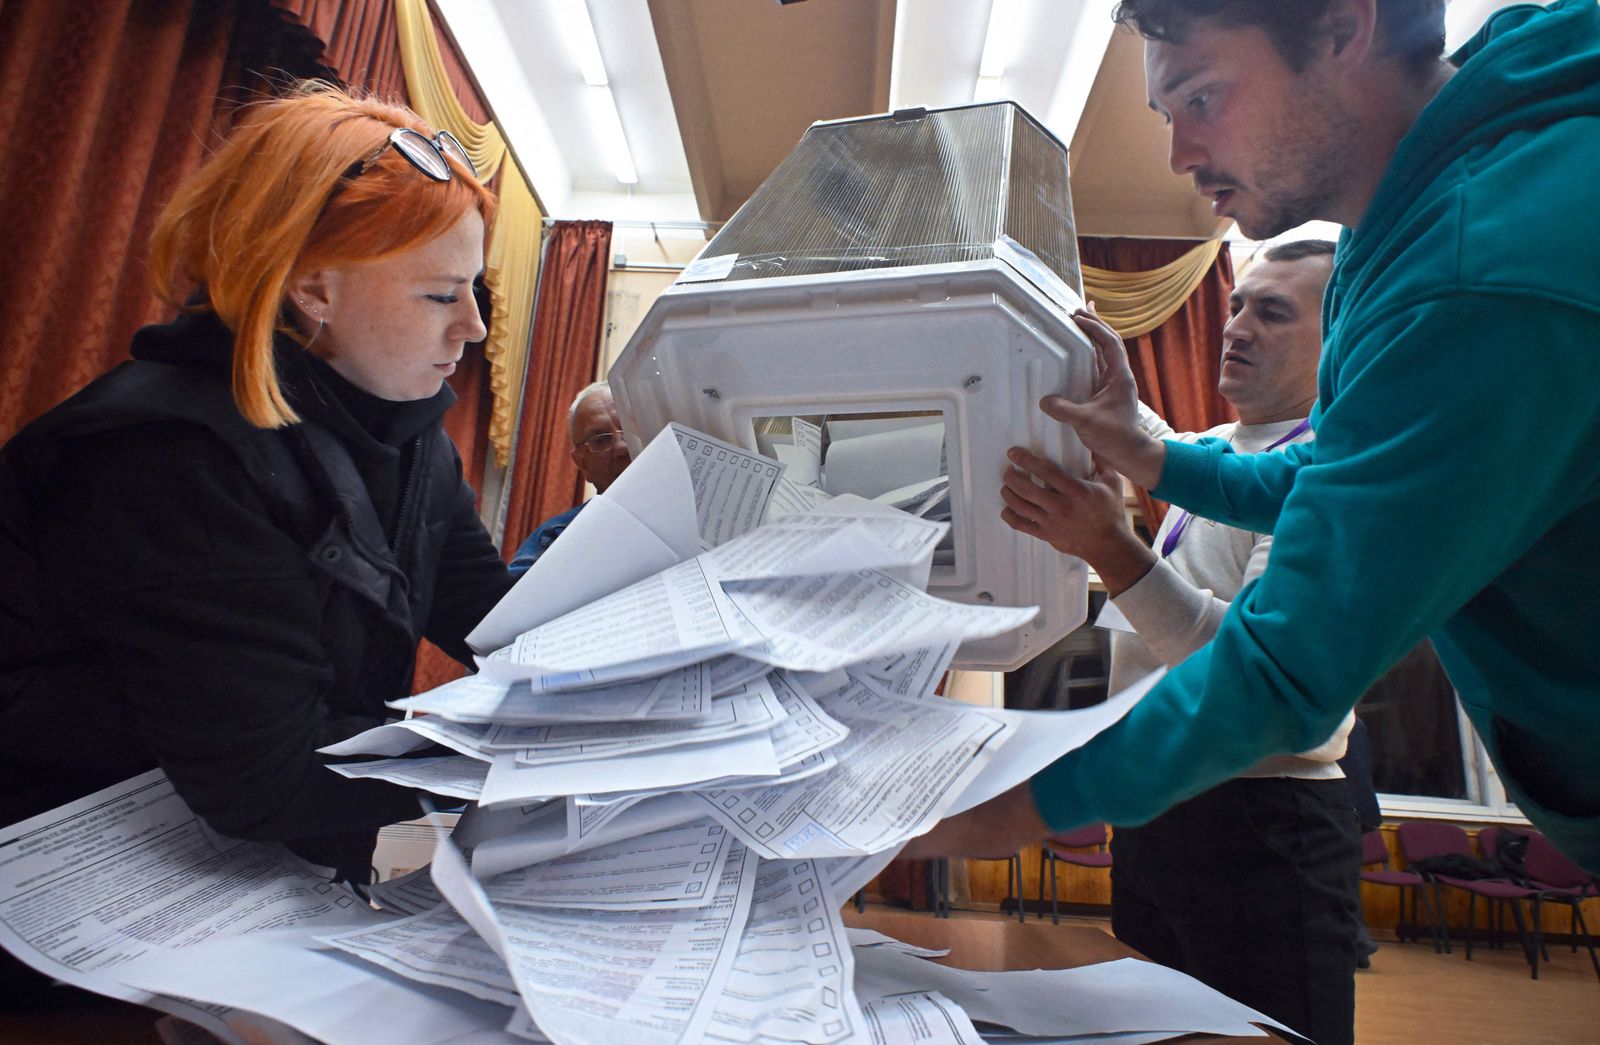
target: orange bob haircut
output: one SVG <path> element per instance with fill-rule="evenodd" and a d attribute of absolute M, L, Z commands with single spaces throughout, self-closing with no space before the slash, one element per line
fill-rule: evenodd
<path fill-rule="evenodd" d="M 469 210 L 477 210 L 488 229 L 496 209 L 493 195 L 453 157 L 449 182 L 433 181 L 387 143 L 396 128 L 410 128 L 431 137 L 433 131 L 410 109 L 313 81 L 301 84 L 291 96 L 252 105 L 210 161 L 180 187 L 158 218 L 152 238 L 151 274 L 157 296 L 190 311 L 211 309 L 233 333 L 232 392 L 239 410 L 252 424 L 268 429 L 299 421 L 282 392 L 274 361 L 273 338 L 278 331 L 306 344 L 285 311 L 287 288 L 297 276 L 322 269 L 379 260 L 416 248 L 444 234 Z M 197 286 L 207 299 L 198 306 L 184 306 L 184 297 Z"/>

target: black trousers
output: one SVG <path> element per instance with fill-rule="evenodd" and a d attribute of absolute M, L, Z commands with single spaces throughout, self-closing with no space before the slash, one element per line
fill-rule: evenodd
<path fill-rule="evenodd" d="M 1360 858 L 1359 825 L 1344 780 L 1236 779 L 1179 805 L 1141 828 L 1116 828 L 1112 839 L 1113 927 L 1116 937 L 1155 961 L 1184 972 L 1323 1045 L 1351 1045 L 1353 1039 Z"/>

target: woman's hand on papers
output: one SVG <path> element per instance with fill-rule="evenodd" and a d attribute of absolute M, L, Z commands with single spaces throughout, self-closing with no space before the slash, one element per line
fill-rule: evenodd
<path fill-rule="evenodd" d="M 944 819 L 926 834 L 911 840 L 900 855 L 916 859 L 934 859 L 944 857 L 1007 858 L 1024 846 L 1036 844 L 1050 834 L 1050 829 L 1037 811 L 1029 784 L 1025 782 L 963 813 Z"/>
<path fill-rule="evenodd" d="M 1039 408 L 1048 416 L 1072 427 L 1084 445 L 1098 458 L 1142 487 L 1151 488 L 1159 481 L 1165 457 L 1165 444 L 1144 431 L 1140 424 L 1136 384 L 1121 337 L 1089 307 L 1074 313 L 1072 319 L 1094 344 L 1099 362 L 1099 378 L 1092 396 L 1080 404 L 1061 396 L 1044 396 Z"/>
<path fill-rule="evenodd" d="M 1155 555 L 1130 529 L 1124 511 L 1121 477 L 1096 462 L 1096 471 L 1086 480 L 1068 474 L 1052 462 L 1021 448 L 1013 448 L 1008 455 L 1013 466 L 1005 475 L 1001 494 L 1005 505 L 1001 518 L 1012 528 L 1048 543 L 1058 551 L 1081 558 L 1097 572 L 1113 596 L 1121 593 L 1145 575 L 1155 563 Z"/>

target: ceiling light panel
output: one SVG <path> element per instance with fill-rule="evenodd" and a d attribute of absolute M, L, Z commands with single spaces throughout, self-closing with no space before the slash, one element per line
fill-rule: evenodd
<path fill-rule="evenodd" d="M 547 7 L 557 27 L 557 31 L 568 54 L 575 60 L 586 83 L 592 86 L 606 86 L 609 81 L 586 0 L 547 0 Z"/>
<path fill-rule="evenodd" d="M 636 184 L 638 179 L 634 161 L 611 88 L 601 85 L 591 85 L 587 90 L 586 102 L 589 106 L 594 132 L 597 136 L 605 161 L 620 183 L 630 185 Z"/>
<path fill-rule="evenodd" d="M 1023 10 L 1023 0 L 992 0 L 987 30 L 979 70 L 979 79 L 1002 79 L 1020 41 Z"/>

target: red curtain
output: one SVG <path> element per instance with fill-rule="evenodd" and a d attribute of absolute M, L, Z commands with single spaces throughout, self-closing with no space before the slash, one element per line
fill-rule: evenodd
<path fill-rule="evenodd" d="M 4 357 L 0 372 L 0 441 L 125 357 L 133 330 L 162 316 L 163 308 L 150 294 L 145 264 L 148 240 L 156 214 L 179 182 L 198 166 L 212 131 L 236 18 L 236 4 L 199 0 L 104 0 L 90 5 L 46 0 L 12 0 L 0 6 L 0 142 L 0 197 L 6 201 L 5 290 L 0 296 Z"/>
<path fill-rule="evenodd" d="M 270 0 L 272 6 L 304 33 L 315 40 L 321 61 L 345 84 L 360 86 L 379 95 L 410 103 L 399 46 L 394 0 Z M 458 52 L 440 25 L 430 4 L 429 11 L 447 75 L 468 117 L 483 124 L 490 120 L 489 111 Z"/>
<path fill-rule="evenodd" d="M 556 222 L 549 231 L 544 248 L 522 411 L 516 439 L 503 549 L 508 560 L 525 538 L 546 518 L 576 505 L 582 494 L 582 480 L 570 457 L 565 414 L 572 399 L 594 377 L 599 359 L 612 226 L 606 221 Z"/>
<path fill-rule="evenodd" d="M 1232 407 L 1217 393 L 1223 330 L 1229 316 L 1228 299 L 1235 285 L 1231 256 L 1225 247 L 1183 307 L 1157 329 L 1127 342 L 1128 352 L 1141 400 L 1178 431 L 1200 431 L 1237 419 Z M 1089 237 L 1079 239 L 1080 258 L 1083 265 L 1120 272 L 1148 271 L 1170 263 L 1197 245 L 1195 241 Z M 1152 535 L 1164 517 L 1167 506 L 1140 489 L 1136 492 Z"/>
<path fill-rule="evenodd" d="M 363 87 L 379 96 L 404 101 L 408 98 L 400 53 L 393 0 L 270 0 L 270 4 L 321 45 L 320 59 L 344 84 Z"/>
<path fill-rule="evenodd" d="M 268 93 L 286 79 L 323 75 L 405 100 L 392 0 L 273 0 L 273 8 L 244 0 L 100 0 L 90 5 L 41 0 L 0 2 L 0 136 L 12 146 L 0 152 L 0 195 L 7 203 L 6 291 L 0 298 L 4 353 L 0 365 L 0 441 L 123 359 L 134 330 L 168 314 L 150 293 L 146 265 L 149 234 L 161 206 L 227 130 L 238 102 Z M 487 408 L 457 409 L 450 428 L 468 462 L 483 462 Z M 487 109 L 448 39 L 439 34 L 445 65 L 469 115 L 487 121 Z M 481 366 L 467 365 L 452 382 L 466 407 L 483 384 Z"/>

